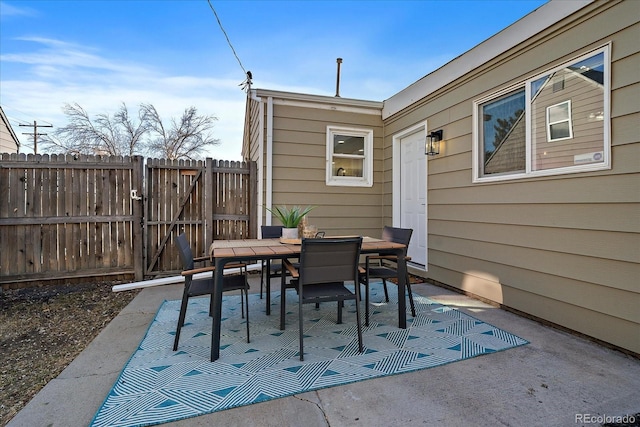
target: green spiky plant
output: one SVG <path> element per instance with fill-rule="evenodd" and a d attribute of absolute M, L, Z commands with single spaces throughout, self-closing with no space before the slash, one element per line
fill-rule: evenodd
<path fill-rule="evenodd" d="M 291 208 L 287 208 L 287 206 L 276 206 L 272 209 L 266 208 L 275 217 L 280 221 L 285 228 L 297 228 L 300 222 L 305 215 L 315 208 L 315 206 L 308 206 L 303 208 L 298 206 L 294 206 Z"/>

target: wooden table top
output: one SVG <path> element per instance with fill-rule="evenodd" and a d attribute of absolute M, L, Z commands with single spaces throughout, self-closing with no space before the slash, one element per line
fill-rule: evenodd
<path fill-rule="evenodd" d="M 254 239 L 232 240 L 216 240 L 211 244 L 209 253 L 212 258 L 243 257 L 254 257 L 258 258 L 267 257 L 276 257 L 288 255 L 299 255 L 302 247 L 298 244 L 282 243 L 278 237 L 273 239 Z M 361 252 L 375 252 L 393 249 L 405 248 L 405 245 L 369 237 L 363 237 Z M 327 236 L 327 238 L 344 237 L 350 236 Z"/>

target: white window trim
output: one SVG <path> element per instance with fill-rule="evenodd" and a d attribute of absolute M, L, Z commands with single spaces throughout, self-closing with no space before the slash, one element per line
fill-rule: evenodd
<path fill-rule="evenodd" d="M 326 134 L 326 186 L 333 186 L 373 187 L 373 130 L 360 128 L 333 126 L 328 124 Z M 360 137 L 364 137 L 363 177 L 332 176 L 332 163 L 334 155 L 333 150 L 333 140 L 335 134 Z"/>
<path fill-rule="evenodd" d="M 490 94 L 473 102 L 472 118 L 473 122 L 472 141 L 472 183 L 479 183 L 508 181 L 532 177 L 558 175 L 611 169 L 610 95 L 611 91 L 611 65 L 610 61 L 611 41 L 605 45 L 581 55 L 568 60 L 556 67 L 537 74 L 521 82 Z M 525 97 L 528 103 L 531 98 L 531 82 L 565 67 L 570 63 L 577 62 L 603 52 L 604 58 L 604 112 L 603 129 L 604 133 L 603 150 L 603 162 L 595 164 L 577 165 L 561 168 L 533 171 L 531 155 L 532 146 L 531 133 L 531 108 L 526 108 L 525 113 L 527 130 L 526 135 L 526 171 L 522 173 L 513 173 L 490 176 L 480 176 L 483 152 L 480 148 L 478 121 L 478 111 L 480 105 L 517 89 L 525 88 Z"/>
<path fill-rule="evenodd" d="M 572 111 L 571 100 L 567 100 L 547 107 L 546 110 L 546 120 L 547 142 L 554 142 L 571 139 L 573 138 Z M 555 107 L 562 106 L 560 105 L 567 104 L 567 108 L 568 114 L 566 119 L 559 120 L 552 122 L 550 119 L 550 110 Z M 552 125 L 564 123 L 568 123 L 569 129 L 569 136 L 565 137 L 557 138 L 552 138 L 551 130 Z"/>

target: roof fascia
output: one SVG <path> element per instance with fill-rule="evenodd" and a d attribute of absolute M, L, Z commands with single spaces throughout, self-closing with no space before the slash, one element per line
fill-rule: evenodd
<path fill-rule="evenodd" d="M 385 119 L 397 113 L 423 98 L 461 77 L 495 57 L 525 41 L 536 34 L 588 5 L 596 0 L 575 0 L 571 1 L 559 0 L 551 0 L 498 33 L 407 87 L 385 101 L 382 111 L 382 118 Z"/>
<path fill-rule="evenodd" d="M 360 111 L 373 110 L 379 114 L 384 104 L 380 101 L 373 101 L 327 96 L 306 94 L 290 92 L 261 89 L 252 89 L 252 96 L 256 98 L 272 98 L 274 104 L 287 105 L 293 105 L 301 107 L 338 110 L 343 111 Z"/>

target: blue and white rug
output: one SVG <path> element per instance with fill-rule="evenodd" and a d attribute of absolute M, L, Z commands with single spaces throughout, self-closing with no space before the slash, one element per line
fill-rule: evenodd
<path fill-rule="evenodd" d="M 250 323 L 251 343 L 246 343 L 246 325 L 240 316 L 240 296 L 224 296 L 220 360 L 213 363 L 209 361 L 212 321 L 208 315 L 209 297 L 191 298 L 187 313 L 187 323 L 182 330 L 178 352 L 171 351 L 181 301 L 165 301 L 160 308 L 145 337 L 129 361 L 92 421 L 92 426 L 150 426 L 323 388 L 433 367 L 527 344 L 525 340 L 465 314 L 414 293 L 417 315 L 413 318 L 408 314 L 406 330 L 397 328 L 397 298 L 385 304 L 381 282 L 371 286 L 371 326 L 363 328 L 365 351 L 361 355 L 358 351 L 354 301 L 347 302 L 343 312 L 343 324 L 336 324 L 336 303 L 323 303 L 319 310 L 312 304 L 305 304 L 305 361 L 299 361 L 297 294 L 291 289 L 287 295 L 287 329 L 279 331 L 279 292 L 272 295 L 272 315 L 266 317 L 264 303 L 257 294 L 250 295 Z M 390 285 L 390 298 L 397 297 L 394 285 Z M 360 307 L 364 317 L 364 301 Z"/>

